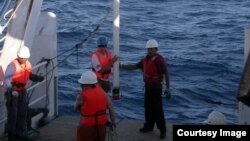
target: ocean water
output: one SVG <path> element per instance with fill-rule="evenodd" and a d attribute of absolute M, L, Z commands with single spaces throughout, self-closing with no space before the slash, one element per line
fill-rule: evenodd
<path fill-rule="evenodd" d="M 145 46 L 147 40 L 154 37 L 159 43 L 159 53 L 163 55 L 167 63 L 170 76 L 172 98 L 170 100 L 162 99 L 165 115 L 167 122 L 182 123 L 191 123 L 198 124 L 203 122 L 212 110 L 218 110 L 223 112 L 227 118 L 227 122 L 233 124 L 237 122 L 238 102 L 235 98 L 243 68 L 244 56 L 244 27 L 250 24 L 250 0 L 215 0 L 211 1 L 203 0 L 136 0 L 122 0 L 120 4 L 120 63 L 135 63 L 141 59 L 146 53 Z M 58 25 L 58 55 L 72 48 L 78 43 L 86 39 L 95 28 L 99 20 L 105 17 L 112 7 L 112 0 L 44 0 L 43 6 L 43 10 L 53 12 L 57 15 Z M 78 115 L 73 109 L 73 105 L 77 91 L 79 90 L 79 85 L 77 81 L 83 71 L 91 69 L 88 54 L 96 48 L 96 39 L 101 35 L 105 35 L 110 39 L 109 47 L 112 51 L 112 14 L 108 14 L 107 19 L 87 42 L 84 42 L 81 48 L 62 55 L 58 58 L 59 64 L 58 74 L 59 82 L 58 91 L 59 89 L 59 115 Z M 131 71 L 125 70 L 120 70 L 120 86 L 121 96 L 120 100 L 113 101 L 116 115 L 120 118 L 139 119 L 144 119 L 144 109 L 143 105 L 144 97 L 144 91 L 142 78 L 142 74 L 140 70 Z"/>

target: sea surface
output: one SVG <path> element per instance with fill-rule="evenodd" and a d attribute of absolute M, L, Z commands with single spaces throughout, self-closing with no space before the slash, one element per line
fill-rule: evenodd
<path fill-rule="evenodd" d="M 244 65 L 244 28 L 250 24 L 250 0 L 136 0 L 121 0 L 120 7 L 120 63 L 135 63 L 141 59 L 146 53 L 145 46 L 147 40 L 153 38 L 159 42 L 159 53 L 165 58 L 170 76 L 171 90 L 172 96 L 170 100 L 162 99 L 165 115 L 167 122 L 179 123 L 196 124 L 202 123 L 207 117 L 212 110 L 218 110 L 224 113 L 229 124 L 233 124 L 237 122 L 238 109 L 238 102 L 235 97 L 236 97 L 240 79 Z M 58 70 L 59 110 L 59 115 L 77 115 L 78 113 L 74 111 L 73 106 L 76 94 L 80 87 L 77 81 L 85 70 L 90 70 L 89 53 L 96 48 L 96 39 L 100 36 L 107 36 L 109 40 L 109 48 L 112 53 L 112 0 L 44 0 L 42 10 L 54 12 L 57 16 L 58 34 L 58 58 L 59 66 Z M 131 71 L 120 69 L 120 87 L 121 95 L 120 100 L 113 101 L 116 115 L 120 118 L 137 119 L 144 120 L 144 85 L 142 79 L 142 72 L 139 70 Z M 81 48 L 68 51 L 81 42 L 82 44 Z M 104 18 L 104 22 L 99 21 Z"/>

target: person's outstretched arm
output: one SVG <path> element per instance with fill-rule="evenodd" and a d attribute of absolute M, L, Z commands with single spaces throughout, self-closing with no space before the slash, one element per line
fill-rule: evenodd
<path fill-rule="evenodd" d="M 124 69 L 130 70 L 143 69 L 143 59 L 138 62 L 139 63 L 133 64 L 120 64 L 120 67 Z"/>
<path fill-rule="evenodd" d="M 110 72 L 113 65 L 118 59 L 117 55 L 116 57 L 115 55 L 105 66 L 101 67 L 100 63 L 96 55 L 93 55 L 91 58 L 91 62 L 92 68 L 96 71 L 100 73 L 103 73 Z"/>
<path fill-rule="evenodd" d="M 106 65 L 99 70 L 100 73 L 104 73 L 108 71 L 110 71 L 114 64 L 118 59 L 119 58 L 115 55 Z"/>
<path fill-rule="evenodd" d="M 120 64 L 120 67 L 124 69 L 131 70 L 140 69 L 135 65 L 137 64 Z"/>

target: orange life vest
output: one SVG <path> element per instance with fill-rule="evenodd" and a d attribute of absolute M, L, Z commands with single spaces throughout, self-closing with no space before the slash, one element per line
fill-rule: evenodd
<path fill-rule="evenodd" d="M 94 55 L 98 56 L 97 57 L 101 68 L 105 66 L 107 64 L 112 60 L 112 55 L 108 50 L 108 49 L 105 50 L 105 54 L 102 54 L 98 49 L 94 51 L 91 55 L 91 57 Z M 110 70 L 105 73 L 101 73 L 97 72 L 94 68 L 92 68 L 95 73 L 97 77 L 97 78 L 102 79 L 107 79 L 109 78 L 111 71 L 111 67 Z"/>
<path fill-rule="evenodd" d="M 29 79 L 30 74 L 32 67 L 29 61 L 27 60 L 24 65 L 26 67 L 22 68 L 20 63 L 19 63 L 17 59 L 14 60 L 10 63 L 12 63 L 14 67 L 14 73 L 12 77 L 12 83 L 20 83 L 25 85 L 23 86 L 25 86 L 27 82 Z M 20 87 L 13 86 L 12 89 L 17 91 L 24 90 L 24 87 Z"/>
<path fill-rule="evenodd" d="M 161 82 L 162 82 L 163 78 L 163 75 L 161 74 L 159 74 L 157 67 L 155 63 L 155 61 L 159 55 L 158 54 L 153 57 L 147 60 L 146 56 L 145 58 L 144 56 L 143 63 L 143 72 L 144 70 L 143 76 L 144 82 L 152 83 Z"/>
<path fill-rule="evenodd" d="M 82 126 L 93 126 L 98 124 L 98 125 L 102 124 L 106 124 L 107 120 L 106 110 L 107 108 L 107 100 L 105 94 L 105 93 L 102 88 L 98 85 L 97 84 L 95 88 L 84 89 L 86 90 L 81 91 L 82 99 L 83 97 L 83 103 L 81 106 L 81 119 L 80 121 Z"/>

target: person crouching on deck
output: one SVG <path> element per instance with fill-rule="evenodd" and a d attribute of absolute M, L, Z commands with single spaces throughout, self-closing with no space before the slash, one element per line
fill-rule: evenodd
<path fill-rule="evenodd" d="M 105 141 L 106 132 L 106 128 L 108 120 L 108 118 L 106 112 L 107 108 L 109 110 L 110 118 L 113 125 L 115 125 L 115 119 L 114 110 L 112 104 L 107 95 L 101 87 L 97 83 L 97 78 L 95 74 L 91 71 L 87 71 L 83 73 L 81 77 L 78 81 L 81 85 L 81 91 L 77 96 L 75 104 L 75 109 L 80 112 L 80 120 L 79 125 L 77 128 L 77 141 Z"/>

